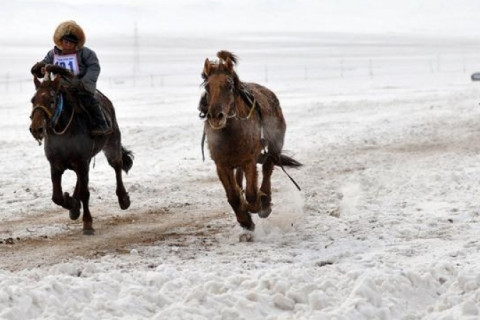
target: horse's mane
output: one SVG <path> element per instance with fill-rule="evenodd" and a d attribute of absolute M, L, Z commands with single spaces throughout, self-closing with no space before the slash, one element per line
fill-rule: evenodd
<path fill-rule="evenodd" d="M 80 105 L 78 99 L 74 97 L 74 93 L 72 89 L 67 87 L 61 86 L 59 90 L 59 92 L 63 94 L 65 100 L 66 106 L 70 106 L 77 114 L 79 113 L 83 113 L 83 109 Z"/>
<path fill-rule="evenodd" d="M 217 52 L 217 57 L 221 60 L 226 61 L 228 57 L 234 64 L 238 64 L 238 57 L 234 54 L 230 52 L 225 50 L 220 50 L 222 51 Z"/>

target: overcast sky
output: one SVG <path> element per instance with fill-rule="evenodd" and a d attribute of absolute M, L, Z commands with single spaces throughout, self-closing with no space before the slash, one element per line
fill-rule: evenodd
<path fill-rule="evenodd" d="M 16 38 L 21 40 L 32 36 L 51 37 L 52 31 L 60 21 L 71 19 L 75 20 L 86 29 L 87 35 L 132 35 L 136 24 L 139 33 L 163 35 L 168 34 L 177 34 L 204 35 L 236 31 L 299 31 L 381 33 L 406 33 L 457 36 L 480 36 L 479 20 L 480 14 L 480 0 L 330 0 L 326 1 L 318 0 L 184 0 L 167 1 L 141 0 L 82 0 L 67 3 L 63 0 L 14 0 L 3 6 L 0 15 L 0 39 Z"/>

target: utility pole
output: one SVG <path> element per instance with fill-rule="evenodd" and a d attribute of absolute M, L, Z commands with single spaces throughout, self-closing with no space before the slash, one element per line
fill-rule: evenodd
<path fill-rule="evenodd" d="M 138 74 L 139 76 L 140 71 L 140 67 L 139 48 L 139 38 L 138 33 L 137 22 L 135 22 L 134 29 L 134 41 L 133 45 L 134 49 L 133 73 L 134 87 L 135 85 L 135 79 Z"/>

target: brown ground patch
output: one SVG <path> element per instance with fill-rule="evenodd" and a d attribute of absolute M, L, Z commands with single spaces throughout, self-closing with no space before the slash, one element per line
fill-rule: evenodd
<path fill-rule="evenodd" d="M 15 221 L 8 222 L 8 226 L 3 226 L 2 230 L 8 228 L 8 234 L 14 236 L 6 236 L 7 232 L 0 232 L 0 268 L 13 271 L 57 264 L 76 257 L 93 258 L 111 253 L 120 254 L 128 254 L 132 247 L 152 244 L 158 241 L 175 240 L 177 246 L 189 236 L 203 236 L 212 237 L 219 232 L 221 227 L 215 225 L 214 221 L 226 217 L 223 213 L 208 213 L 182 209 L 180 212 L 170 213 L 166 211 L 153 211 L 125 214 L 103 218 L 94 219 L 95 235 L 89 236 L 83 235 L 81 222 L 67 222 L 61 231 L 51 236 L 42 231 L 41 226 L 46 226 L 66 222 L 66 218 L 62 218 L 57 214 L 41 214 L 37 216 Z M 38 228 L 29 236 L 21 237 L 15 236 L 16 230 L 35 230 L 31 228 Z M 69 216 L 67 211 L 61 211 L 63 215 Z"/>

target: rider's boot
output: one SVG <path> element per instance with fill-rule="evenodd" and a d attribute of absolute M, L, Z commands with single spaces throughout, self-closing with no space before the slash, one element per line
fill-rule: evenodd
<path fill-rule="evenodd" d="M 108 126 L 107 122 L 103 113 L 100 108 L 98 101 L 94 98 L 92 96 L 92 103 L 89 104 L 89 112 L 92 118 L 93 126 L 92 131 L 91 129 L 90 134 L 94 136 L 103 135 L 107 135 L 113 132 L 112 128 Z"/>

